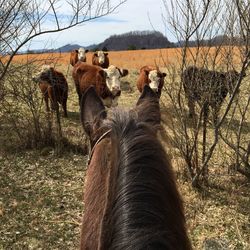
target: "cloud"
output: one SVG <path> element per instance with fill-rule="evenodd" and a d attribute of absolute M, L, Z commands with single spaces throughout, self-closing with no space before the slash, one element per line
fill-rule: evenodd
<path fill-rule="evenodd" d="M 115 12 L 110 14 L 110 15 L 94 19 L 90 21 L 86 22 L 81 25 L 65 31 L 54 34 L 49 34 L 42 36 L 35 40 L 32 45 L 39 49 L 39 46 L 43 47 L 41 43 L 36 41 L 44 40 L 45 45 L 53 44 L 53 48 L 57 48 L 66 44 L 78 44 L 82 46 L 86 46 L 102 42 L 110 36 L 116 34 L 120 34 L 137 30 L 154 30 L 162 32 L 170 41 L 174 40 L 170 33 L 166 28 L 162 20 L 162 14 L 164 14 L 165 9 L 162 1 L 156 0 L 128 0 L 125 4 L 121 5 Z M 61 14 L 62 19 L 65 20 L 70 16 Z M 50 21 L 52 26 L 53 20 L 51 17 Z"/>

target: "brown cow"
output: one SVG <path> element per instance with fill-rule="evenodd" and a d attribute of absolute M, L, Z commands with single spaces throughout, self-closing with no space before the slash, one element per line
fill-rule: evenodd
<path fill-rule="evenodd" d="M 33 78 L 34 81 L 39 83 L 39 86 L 43 95 L 45 101 L 46 107 L 47 112 L 51 109 L 49 109 L 48 99 L 50 99 L 52 109 L 55 110 L 59 111 L 59 107 L 58 102 L 62 105 L 64 112 L 64 116 L 67 117 L 67 108 L 68 88 L 68 84 L 65 77 L 64 76 L 61 72 L 57 71 L 53 68 L 48 65 L 43 65 L 41 71 L 35 76 Z"/>
<path fill-rule="evenodd" d="M 118 68 L 112 65 L 108 69 L 104 69 L 98 66 L 88 64 L 79 62 L 74 66 L 72 74 L 75 84 L 76 88 L 79 98 L 79 105 L 80 103 L 81 97 L 85 90 L 92 85 L 94 86 L 97 93 L 99 97 L 101 97 L 103 101 L 105 106 L 109 107 L 118 105 L 118 99 L 121 93 L 120 85 L 121 83 L 120 78 L 125 76 L 128 74 L 128 70 Z"/>
<path fill-rule="evenodd" d="M 162 96 L 161 95 L 162 88 L 164 84 L 164 79 L 166 76 L 166 74 L 161 72 L 157 67 L 151 66 L 143 66 L 140 70 L 139 76 L 137 82 L 137 88 L 141 93 L 145 85 L 149 85 L 153 91 L 157 94 L 158 97 Z"/>
<path fill-rule="evenodd" d="M 235 86 L 239 78 L 240 74 L 235 70 L 224 72 L 211 71 L 207 69 L 202 68 L 198 68 L 195 66 L 190 66 L 182 73 L 181 77 L 186 97 L 188 100 L 189 113 L 190 117 L 194 116 L 195 112 L 195 102 L 198 102 L 199 105 L 204 107 L 204 111 L 207 116 L 209 107 L 211 106 L 213 113 L 214 122 L 217 123 L 218 113 L 223 102 L 228 93 L 232 94 Z"/>
<path fill-rule="evenodd" d="M 103 68 L 108 68 L 109 66 L 109 62 L 108 53 L 106 52 L 100 51 L 98 51 L 94 53 L 92 57 L 92 64 L 95 65 L 99 66 Z"/>
<path fill-rule="evenodd" d="M 71 51 L 70 59 L 70 63 L 73 67 L 78 61 L 86 62 L 86 53 L 89 51 L 84 49 L 85 48 L 78 48 L 80 49 Z"/>

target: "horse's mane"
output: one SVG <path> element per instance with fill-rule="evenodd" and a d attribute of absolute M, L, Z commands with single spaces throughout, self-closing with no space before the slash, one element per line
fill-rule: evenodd
<path fill-rule="evenodd" d="M 113 164 L 117 169 L 114 183 L 113 192 L 110 199 L 110 208 L 106 213 L 102 231 L 104 242 L 103 249 L 137 249 L 191 249 L 190 244 L 185 231 L 185 221 L 183 211 L 182 202 L 176 187 L 175 180 L 169 160 L 162 146 L 156 137 L 154 124 L 145 121 L 148 119 L 140 119 L 136 111 L 125 112 L 121 110 L 117 110 L 112 113 L 112 117 L 104 121 L 103 127 L 112 128 L 111 139 L 113 146 L 117 155 Z"/>

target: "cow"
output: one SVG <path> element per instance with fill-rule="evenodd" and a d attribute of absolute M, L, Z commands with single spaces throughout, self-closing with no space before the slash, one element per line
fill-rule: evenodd
<path fill-rule="evenodd" d="M 32 80 L 38 83 L 39 83 L 39 87 L 43 95 L 45 101 L 46 109 L 47 111 L 51 110 L 49 108 L 48 100 L 50 100 L 51 104 L 51 109 L 59 111 L 59 107 L 58 103 L 60 103 L 62 106 L 64 112 L 64 116 L 67 117 L 67 108 L 68 88 L 68 84 L 66 79 L 62 73 L 56 70 L 48 65 L 43 65 L 40 72 L 34 76 L 33 76 Z"/>
<path fill-rule="evenodd" d="M 103 51 L 97 51 L 93 54 L 92 59 L 92 65 L 96 65 L 101 67 L 104 68 L 108 68 L 109 66 L 109 62 L 108 53 Z"/>
<path fill-rule="evenodd" d="M 216 124 L 218 118 L 218 114 L 222 104 L 228 93 L 232 94 L 236 85 L 240 75 L 237 71 L 233 70 L 226 72 L 211 71 L 207 69 L 203 68 L 199 68 L 195 66 L 190 66 L 184 70 L 181 76 L 181 80 L 183 84 L 185 95 L 188 101 L 189 112 L 189 116 L 192 117 L 195 115 L 195 101 L 204 108 L 204 113 L 207 117 L 209 111 L 209 107 L 211 107 L 213 115 L 214 123 Z M 245 75 L 243 73 L 243 78 Z"/>
<path fill-rule="evenodd" d="M 84 49 L 85 48 L 78 48 L 80 49 L 71 51 L 70 59 L 70 63 L 73 67 L 78 61 L 86 62 L 86 53 L 89 51 Z"/>
<path fill-rule="evenodd" d="M 124 69 L 120 69 L 112 65 L 105 69 L 94 65 L 90 65 L 86 63 L 78 62 L 74 67 L 72 72 L 72 76 L 75 83 L 76 90 L 79 98 L 79 105 L 80 103 L 82 94 L 84 93 L 86 89 L 92 85 L 94 86 L 97 93 L 99 97 L 101 97 L 103 101 L 105 106 L 109 107 L 118 105 L 118 99 L 121 93 L 120 83 L 121 84 L 120 78 L 125 76 L 128 74 L 128 70 Z"/>
<path fill-rule="evenodd" d="M 145 85 L 149 85 L 152 90 L 156 93 L 159 98 L 160 98 L 162 89 L 164 84 L 164 78 L 166 77 L 166 73 L 162 73 L 158 68 L 159 67 L 150 66 L 146 65 L 148 66 L 144 66 L 140 69 L 139 76 L 137 80 L 137 87 L 140 93 L 141 92 L 142 92 Z"/>

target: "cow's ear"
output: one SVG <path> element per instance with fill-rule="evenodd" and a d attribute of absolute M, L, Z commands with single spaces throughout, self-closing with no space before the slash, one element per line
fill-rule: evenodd
<path fill-rule="evenodd" d="M 108 54 L 108 52 L 106 52 L 103 54 L 107 56 Z"/>
<path fill-rule="evenodd" d="M 144 69 L 143 71 L 147 77 L 149 75 L 149 71 Z"/>
<path fill-rule="evenodd" d="M 145 85 L 143 89 L 143 91 L 137 102 L 136 107 L 136 108 L 138 115 L 139 120 L 145 122 L 149 123 L 152 125 L 160 125 L 161 117 L 160 110 L 159 99 L 156 93 L 147 85 Z"/>
<path fill-rule="evenodd" d="M 94 87 L 90 86 L 84 93 L 81 100 L 80 110 L 81 114 L 81 120 L 83 127 L 85 131 L 91 139 L 93 139 L 92 137 L 94 133 L 99 127 L 103 119 L 105 119 L 107 115 L 105 108 L 102 101 L 98 95 L 97 94 Z"/>
<path fill-rule="evenodd" d="M 90 51 L 87 49 L 86 48 L 85 53 L 88 53 Z"/>
<path fill-rule="evenodd" d="M 99 54 L 96 52 L 94 52 L 94 56 L 97 56 Z"/>
<path fill-rule="evenodd" d="M 76 48 L 75 52 L 78 53 L 78 50 Z"/>
<path fill-rule="evenodd" d="M 101 78 L 102 76 L 105 80 L 107 76 L 107 71 L 106 73 L 107 69 L 103 69 L 99 71 L 99 73 L 101 76 Z"/>
<path fill-rule="evenodd" d="M 124 77 L 128 75 L 129 71 L 126 69 L 120 69 L 121 77 Z"/>

